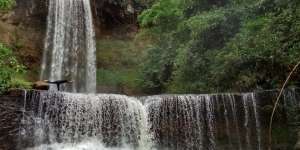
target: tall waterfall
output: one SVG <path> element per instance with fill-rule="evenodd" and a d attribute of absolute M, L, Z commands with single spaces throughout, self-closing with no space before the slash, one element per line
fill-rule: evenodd
<path fill-rule="evenodd" d="M 47 29 L 47 33 L 45 41 L 45 47 L 43 57 L 41 76 L 41 80 L 61 80 L 65 79 L 73 81 L 72 85 L 66 86 L 64 90 L 74 92 L 85 92 L 94 93 L 96 90 L 96 77 L 95 54 L 96 49 L 95 46 L 94 34 L 91 9 L 89 0 L 49 0 L 49 4 Z"/>
<path fill-rule="evenodd" d="M 26 147 L 35 150 L 51 149 L 55 150 L 62 149 L 81 150 L 85 149 L 102 150 L 112 149 L 116 150 L 130 150 L 134 149 L 149 150 L 153 149 L 158 150 L 170 149 L 175 150 L 262 150 L 267 148 L 265 144 L 266 138 L 265 134 L 266 128 L 261 124 L 262 116 L 260 102 L 254 93 L 230 94 L 208 95 L 160 95 L 137 98 L 120 95 L 106 94 L 75 94 L 60 92 L 54 92 L 41 91 L 37 92 L 28 92 L 25 106 L 25 111 L 21 127 L 20 139 L 21 142 L 20 147 Z"/>

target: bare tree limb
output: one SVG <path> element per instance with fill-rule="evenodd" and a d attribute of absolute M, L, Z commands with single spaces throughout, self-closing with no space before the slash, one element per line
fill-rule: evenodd
<path fill-rule="evenodd" d="M 278 95 L 273 108 L 272 114 L 270 119 L 269 130 L 269 141 L 268 150 L 271 150 L 272 148 L 272 126 L 275 113 L 277 108 L 280 101 L 280 99 L 290 79 L 294 73 L 300 65 L 300 60 L 295 66 L 291 72 L 290 71 L 289 75 L 285 81 L 280 91 L 279 95 Z"/>

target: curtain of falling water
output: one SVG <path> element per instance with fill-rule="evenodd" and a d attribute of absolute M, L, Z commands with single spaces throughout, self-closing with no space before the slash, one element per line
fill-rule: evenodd
<path fill-rule="evenodd" d="M 158 147 L 163 148 L 197 150 L 261 150 L 261 129 L 256 99 L 254 93 L 246 93 L 242 94 L 198 95 L 171 95 L 149 96 L 146 100 L 146 106 L 150 121 L 149 123 L 155 145 L 159 145 Z"/>
<path fill-rule="evenodd" d="M 47 29 L 47 33 L 45 41 L 45 46 L 41 74 L 41 80 L 61 80 L 65 79 L 74 81 L 68 86 L 64 87 L 66 91 L 77 92 L 85 92 L 94 93 L 96 90 L 96 76 L 95 53 L 96 49 L 94 39 L 95 35 L 93 27 L 91 9 L 89 0 L 49 0 L 49 4 Z"/>
<path fill-rule="evenodd" d="M 246 130 L 245 136 L 246 138 L 246 148 L 247 150 L 251 150 L 252 148 L 251 149 L 250 138 L 251 128 L 249 124 L 250 124 L 249 116 L 250 118 L 249 110 L 250 112 L 249 108 L 250 110 L 249 106 L 248 95 L 244 95 L 241 97 L 243 97 L 242 101 L 243 100 L 244 113 L 244 117 L 245 121 L 244 122 L 244 126 Z"/>
<path fill-rule="evenodd" d="M 239 126 L 238 117 L 237 111 L 236 100 L 234 95 L 229 95 L 229 96 L 230 97 L 226 98 L 227 96 L 228 95 L 225 95 L 225 99 L 227 99 L 229 98 L 230 108 L 231 108 L 233 121 L 232 125 L 234 126 L 234 130 L 233 133 L 236 133 L 236 140 L 238 144 L 235 145 L 238 145 L 238 150 L 242 150 L 242 146 L 241 137 Z M 232 134 L 231 132 L 229 135 L 228 133 L 228 137 Z M 224 102 L 224 106 L 226 103 L 227 102 Z"/>
<path fill-rule="evenodd" d="M 97 145 L 98 143 L 104 146 L 109 146 L 124 147 L 125 145 L 132 148 L 142 147 L 148 149 L 151 147 L 150 137 L 147 130 L 147 116 L 144 107 L 137 99 L 128 97 L 127 96 L 107 94 L 94 95 L 47 92 L 46 92 L 35 92 L 30 94 L 30 101 L 27 101 L 26 107 L 28 117 L 24 123 L 21 135 L 24 144 L 19 147 L 31 147 L 34 149 L 45 149 L 53 147 L 56 143 L 64 143 L 65 145 L 79 143 L 87 141 Z"/>
<path fill-rule="evenodd" d="M 83 146 L 87 149 L 92 149 L 88 146 L 103 147 L 121 147 L 121 149 L 141 149 L 146 150 L 155 149 L 159 150 L 164 149 L 180 150 L 184 149 L 191 150 L 260 150 L 265 149 L 262 140 L 262 128 L 260 122 L 260 115 L 258 107 L 258 102 L 254 93 L 209 95 L 164 95 L 144 97 L 145 101 L 144 105 L 135 98 L 121 95 L 103 94 L 76 94 L 44 91 L 42 92 L 31 92 L 28 94 L 24 110 L 25 110 L 21 128 L 21 147 L 33 147 L 33 149 L 42 149 L 51 148 L 55 150 L 64 147 Z M 74 150 L 80 150 L 75 147 Z"/>

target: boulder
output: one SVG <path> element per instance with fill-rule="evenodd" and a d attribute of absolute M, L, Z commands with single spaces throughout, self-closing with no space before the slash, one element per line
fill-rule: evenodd
<path fill-rule="evenodd" d="M 33 89 L 40 90 L 49 90 L 49 84 L 44 81 L 38 81 L 33 84 Z"/>

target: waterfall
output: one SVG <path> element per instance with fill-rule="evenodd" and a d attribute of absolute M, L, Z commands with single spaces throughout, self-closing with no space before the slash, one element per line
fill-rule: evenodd
<path fill-rule="evenodd" d="M 26 133 L 23 135 L 25 140 L 32 141 L 31 146 L 41 145 L 48 143 L 79 143 L 85 140 L 92 139 L 96 139 L 107 146 L 119 146 L 126 145 L 137 146 L 142 144 L 145 146 L 144 142 L 149 138 L 144 130 L 148 128 L 144 125 L 147 121 L 145 117 L 146 115 L 142 104 L 136 99 L 121 95 L 103 94 L 94 95 L 64 93 L 48 92 L 38 92 L 30 95 L 31 101 L 27 103 L 27 110 L 31 110 L 31 117 L 25 127 Z"/>
<path fill-rule="evenodd" d="M 216 123 L 215 125 L 214 104 L 214 99 L 210 99 L 212 98 L 208 95 L 206 95 L 205 97 L 204 95 L 206 107 L 207 129 L 209 142 L 210 143 L 208 147 L 208 150 L 215 150 L 216 148 L 215 136 L 215 132 L 216 126 L 215 128 Z"/>
<path fill-rule="evenodd" d="M 31 117 L 27 119 L 27 124 L 23 127 L 26 132 L 22 135 L 24 141 L 30 141 L 26 143 L 31 147 L 37 147 L 34 149 L 44 149 L 56 147 L 60 147 L 59 143 L 65 143 L 66 146 L 69 143 L 79 143 L 79 148 L 81 142 L 87 141 L 97 145 L 100 143 L 104 146 L 137 147 L 142 144 L 144 148 L 148 144 L 150 147 L 150 136 L 147 135 L 147 120 L 144 107 L 137 99 L 121 95 L 105 94 L 75 94 L 67 93 L 45 92 L 35 92 L 30 95 L 31 102 L 27 102 L 26 110 L 28 110 Z M 52 143 L 52 145 L 44 145 L 48 143 Z"/>
<path fill-rule="evenodd" d="M 253 149 L 251 144 L 250 141 L 250 134 L 252 131 L 251 132 L 250 120 L 251 114 L 250 116 L 250 112 L 251 106 L 253 111 L 252 112 L 254 119 L 253 123 L 255 124 L 254 127 L 255 127 L 257 146 L 256 146 L 258 150 L 261 150 L 261 130 L 258 110 L 257 109 L 257 104 L 256 99 L 254 93 L 247 93 L 242 96 L 243 100 L 244 107 L 245 113 L 245 124 L 246 132 L 247 148 L 251 150 L 252 149 Z"/>
<path fill-rule="evenodd" d="M 257 101 L 255 97 L 255 95 L 256 94 L 252 93 L 250 94 L 250 98 L 252 101 L 253 108 L 255 120 L 257 140 L 258 146 L 257 144 L 258 150 L 259 150 L 263 149 L 261 147 L 261 142 L 262 138 L 261 137 L 261 124 L 259 116 L 259 113 L 257 108 L 258 106 L 256 101 Z"/>
<path fill-rule="evenodd" d="M 225 127 L 226 131 L 226 135 L 230 135 L 231 132 L 230 131 L 229 126 L 230 128 L 229 115 L 229 110 L 227 110 L 227 107 L 225 102 L 225 98 L 226 97 L 222 96 L 222 102 L 224 105 L 223 104 L 224 113 L 225 125 L 226 125 Z M 229 148 L 233 149 L 232 140 L 231 136 L 228 136 L 228 140 Z"/>
<path fill-rule="evenodd" d="M 69 149 L 73 150 L 90 149 L 100 150 L 113 149 L 128 150 L 132 149 L 153 150 L 171 149 L 178 150 L 184 149 L 191 150 L 259 150 L 264 149 L 262 133 L 261 119 L 259 103 L 254 93 L 231 94 L 193 95 L 160 95 L 137 98 L 122 95 L 108 94 L 79 94 L 49 91 L 35 91 L 27 93 L 26 105 L 24 105 L 25 115 L 20 136 L 21 143 L 21 147 L 26 147 L 34 150 L 51 149 L 55 150 L 62 149 Z"/>
<path fill-rule="evenodd" d="M 237 146 L 238 144 L 238 149 L 241 150 L 242 150 L 241 135 L 240 136 L 239 125 L 237 115 L 237 109 L 235 100 L 236 100 L 234 96 L 232 95 L 228 95 L 230 96 L 226 98 L 225 96 L 225 99 L 228 99 L 229 98 L 230 103 L 230 107 L 232 111 L 233 121 L 234 123 L 232 124 L 236 127 L 235 128 L 234 132 L 236 132 L 236 138 L 238 143 Z M 231 136 L 231 134 L 230 134 L 226 136 Z"/>
<path fill-rule="evenodd" d="M 96 90 L 96 76 L 95 53 L 96 49 L 94 40 L 95 34 L 93 28 L 91 8 L 89 0 L 49 0 L 48 8 L 47 31 L 46 35 L 41 74 L 41 80 L 63 80 L 65 79 L 73 81 L 72 85 L 65 86 L 64 89 L 71 92 L 85 92 L 94 93 Z"/>
<path fill-rule="evenodd" d="M 157 145 L 173 149 L 204 150 L 224 150 L 228 149 L 233 150 L 260 150 L 262 141 L 261 134 L 261 128 L 259 115 L 257 101 L 253 93 L 246 93 L 244 94 L 198 95 L 169 95 L 149 96 L 146 100 L 147 111 L 150 119 L 150 128 L 153 135 L 153 142 Z"/>
<path fill-rule="evenodd" d="M 249 135 L 251 131 L 250 123 L 249 119 L 250 115 L 249 112 L 248 99 L 248 95 L 243 95 L 243 99 L 244 115 L 244 126 L 246 130 L 245 129 L 246 133 L 245 135 L 246 137 L 246 146 L 247 150 L 251 150 L 250 137 L 250 135 Z"/>

